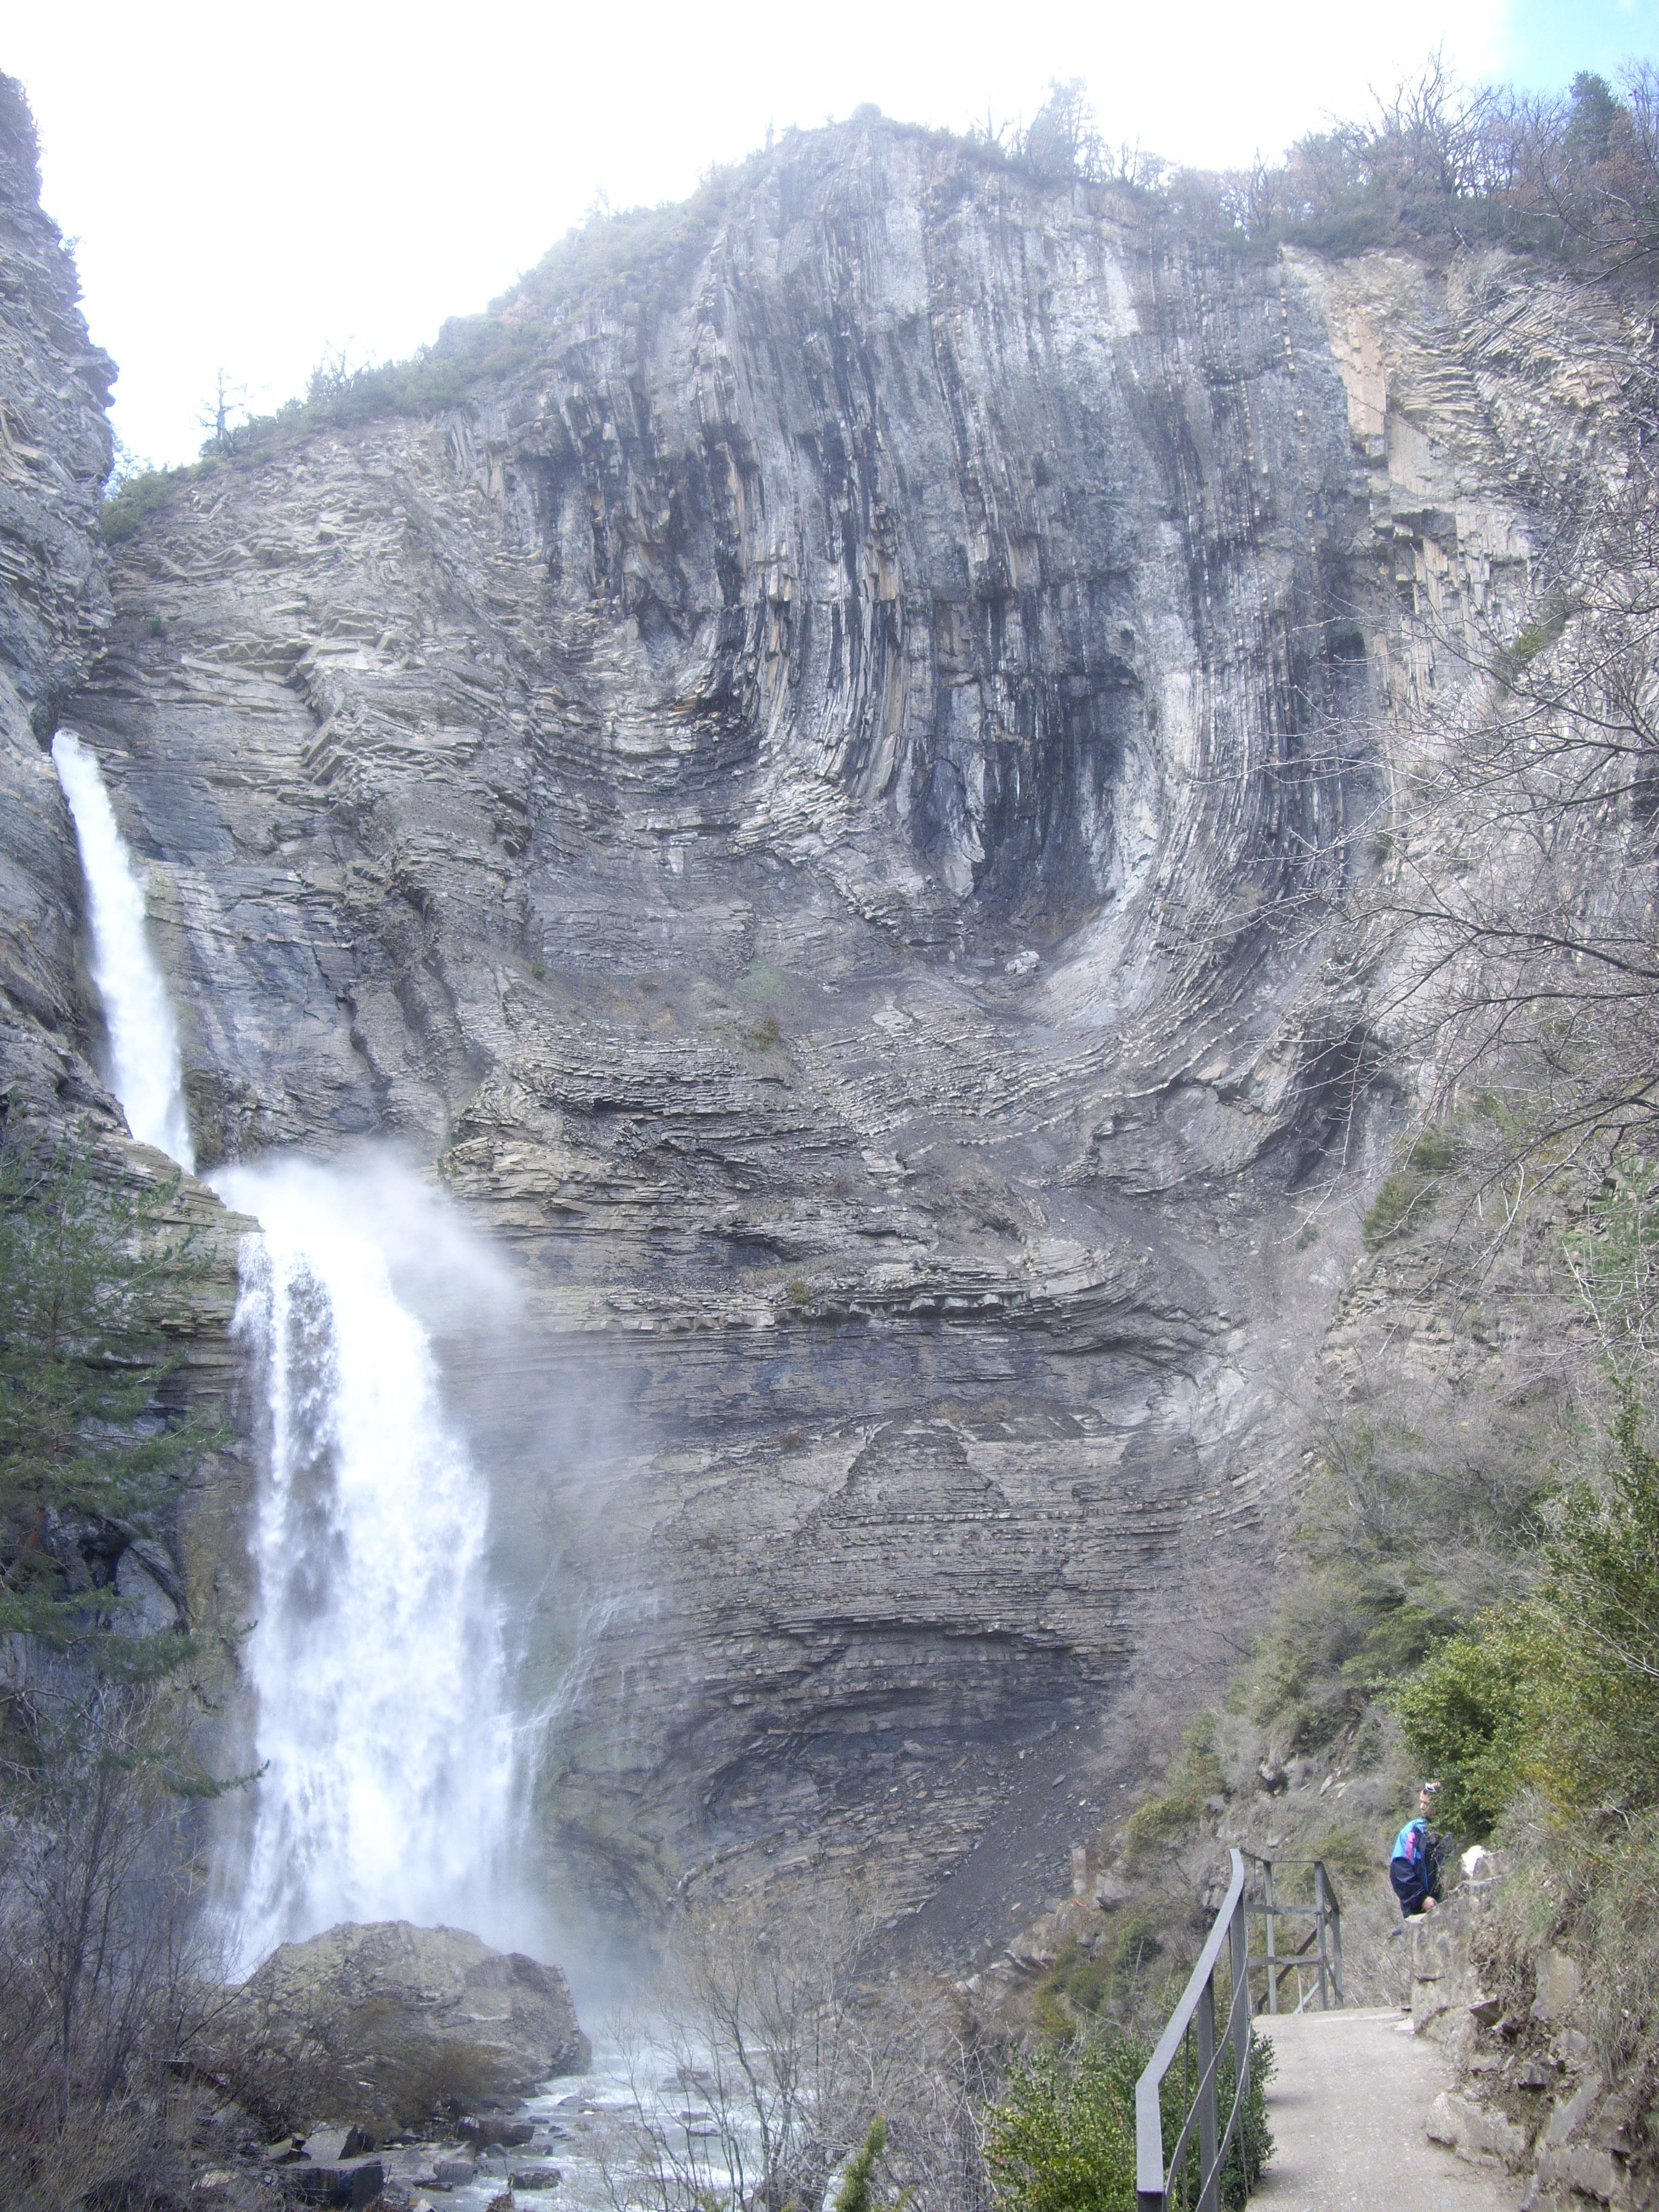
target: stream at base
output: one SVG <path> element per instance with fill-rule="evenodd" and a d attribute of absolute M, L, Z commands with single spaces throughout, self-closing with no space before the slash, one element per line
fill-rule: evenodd
<path fill-rule="evenodd" d="M 554 2077 L 524 2100 L 519 2116 L 537 2130 L 532 2144 L 479 2155 L 472 2179 L 437 2184 L 437 2160 L 458 2160 L 465 2155 L 452 2143 L 387 2148 L 381 2152 L 387 2182 L 411 2192 L 416 2203 L 434 2188 L 453 2212 L 484 2212 L 519 2173 L 527 2178 L 514 2188 L 521 2206 L 556 2203 L 561 2212 L 619 2212 L 623 2206 L 660 2206 L 664 2181 L 672 2175 L 675 2201 L 713 2206 L 742 2202 L 739 2173 L 752 2180 L 761 2169 L 759 2121 L 742 2100 L 708 2094 L 709 2079 L 697 2065 L 676 2064 L 672 2053 L 647 2039 L 623 2041 L 596 2037 L 588 2072 Z M 556 2169 L 556 2185 L 528 2179 L 546 2165 Z"/>

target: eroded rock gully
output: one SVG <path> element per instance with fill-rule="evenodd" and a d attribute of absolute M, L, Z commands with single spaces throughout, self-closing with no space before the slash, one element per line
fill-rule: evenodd
<path fill-rule="evenodd" d="M 9 773 L 31 796 L 15 873 L 33 906 L 9 1010 L 11 1063 L 90 1042 L 67 925 L 72 849 L 35 743 L 60 713 L 96 743 L 154 888 L 203 1158 L 389 1137 L 432 1164 L 523 1273 L 522 1326 L 465 1363 L 533 1671 L 568 1684 L 540 1802 L 557 1879 L 631 1907 L 678 1883 L 866 1863 L 953 1942 L 1033 1901 L 1159 1696 L 1224 1669 L 1271 1575 L 1272 1513 L 1302 1376 L 1345 1278 L 1356 1199 L 1379 1157 L 1365 979 L 1343 952 L 1340 911 L 1388 788 L 1388 715 L 1436 679 L 1430 642 L 1524 571 L 1527 518 L 1503 489 L 1513 421 L 1575 422 L 1582 307 L 1496 264 L 1434 275 L 1405 260 L 1249 259 L 1084 186 L 1047 187 L 927 135 L 862 123 L 793 138 L 744 172 L 700 233 L 668 225 L 661 256 L 550 264 L 497 311 L 502 358 L 447 406 L 305 429 L 184 483 L 105 570 L 80 529 L 52 669 L 23 652 Z M 45 503 L 87 524 L 102 459 L 95 363 L 36 434 L 74 482 Z"/>

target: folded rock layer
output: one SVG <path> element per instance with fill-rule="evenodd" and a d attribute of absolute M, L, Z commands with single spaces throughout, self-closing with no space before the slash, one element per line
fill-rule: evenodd
<path fill-rule="evenodd" d="M 1259 1620 L 1299 1386 L 1345 1277 L 1386 1110 L 1369 976 L 1341 936 L 1341 908 L 1388 821 L 1390 717 L 1442 680 L 1448 643 L 1525 577 L 1529 526 L 1505 473 L 1514 435 L 1582 412 L 1583 300 L 1504 269 L 1242 254 L 1142 197 L 1036 178 L 963 143 L 866 119 L 788 139 L 678 210 L 591 227 L 399 386 L 350 385 L 185 480 L 115 554 L 101 654 L 58 703 L 100 752 L 126 834 L 147 861 L 204 1159 L 389 1139 L 428 1162 L 514 1257 L 523 1310 L 452 1343 L 449 1371 L 489 1462 L 529 1687 L 551 1712 L 537 1814 L 556 1882 L 628 1913 L 714 1883 L 866 1868 L 956 1940 L 1051 1885 L 1066 1844 L 1137 1770 L 1122 1763 L 1165 1701 L 1202 1694 Z M 71 1033 L 61 834 L 30 863 L 44 913 L 42 1024 Z"/>

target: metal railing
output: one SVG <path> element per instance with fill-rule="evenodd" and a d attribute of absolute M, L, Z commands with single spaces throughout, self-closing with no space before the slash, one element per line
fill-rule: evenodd
<path fill-rule="evenodd" d="M 1294 1974 L 1297 2001 L 1291 2009 L 1300 2013 L 1316 1996 L 1320 2009 L 1344 2006 L 1340 1901 L 1322 1860 L 1289 1859 L 1275 1862 L 1247 1852 L 1243 1856 L 1261 1870 L 1261 1901 L 1247 1903 L 1246 1910 L 1265 1916 L 1266 2013 L 1279 2014 L 1286 1981 Z M 1311 1904 L 1287 1904 L 1279 1900 L 1276 1866 L 1313 1866 L 1315 1898 Z M 1310 1918 L 1313 1924 L 1289 1951 L 1280 1946 L 1279 1922 Z M 1312 1988 L 1304 1985 L 1304 1974 L 1313 1976 Z"/>
<path fill-rule="evenodd" d="M 1316 1996 L 1322 2009 L 1344 2005 L 1340 1902 L 1322 1860 L 1268 1860 L 1231 1848 L 1231 1880 L 1199 1960 L 1136 2088 L 1137 2200 L 1142 2212 L 1220 2212 L 1223 2173 L 1230 2151 L 1241 2132 L 1250 2083 L 1253 1962 L 1266 1966 L 1264 2011 L 1277 2014 L 1286 1979 L 1296 1977 L 1297 2013 Z M 1193 2045 L 1188 2077 L 1193 2090 L 1171 2149 L 1165 2154 L 1162 2091 L 1176 2059 L 1188 2046 Z M 1278 1894 L 1276 1866 L 1313 1866 L 1314 1899 L 1311 1904 L 1283 1903 Z M 1265 1960 L 1251 1961 L 1248 1918 L 1254 1912 L 1266 1918 Z M 1280 1921 L 1312 1919 L 1306 1935 L 1288 1952 L 1279 1944 Z M 1232 2098 L 1224 2127 L 1220 2111 L 1223 2061 L 1231 2045 Z M 1260 1870 L 1261 1899 L 1248 1896 L 1250 1867 Z M 1225 2017 L 1219 2042 L 1217 2034 L 1218 1990 L 1225 1990 Z M 1304 1974 L 1314 1976 L 1312 1989 L 1304 1989 Z"/>
<path fill-rule="evenodd" d="M 1229 1886 L 1191 1978 L 1136 2087 L 1137 2201 L 1143 2212 L 1169 2212 L 1186 2200 L 1194 2134 L 1197 2146 L 1196 2185 L 1189 2197 L 1193 2212 L 1220 2212 L 1222 2170 L 1242 2124 L 1250 2075 L 1251 2010 L 1244 1855 L 1232 1848 Z M 1168 2159 L 1164 2154 L 1162 2089 L 1191 2032 L 1195 2042 L 1196 2083 Z M 1224 2127 L 1221 2125 L 1218 2095 L 1222 2057 L 1231 2045 L 1233 2096 Z M 1220 2040 L 1217 2039 L 1217 1998 L 1224 1953 L 1227 1961 L 1225 2019 Z"/>

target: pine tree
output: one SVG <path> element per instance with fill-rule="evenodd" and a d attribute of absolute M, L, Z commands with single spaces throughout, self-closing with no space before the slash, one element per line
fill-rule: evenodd
<path fill-rule="evenodd" d="M 155 1672 L 182 1661 L 187 1638 L 110 1638 L 113 1561 L 134 1537 L 155 1534 L 193 1460 L 216 1439 L 212 1425 L 182 1405 L 177 1386 L 179 1356 L 169 1346 L 204 1268 L 191 1237 L 166 1221 L 169 1190 L 137 1191 L 122 1182 L 85 1132 L 65 1142 L 0 1142 L 0 1635 L 24 1633 L 58 1649 L 76 1646 L 118 1672 Z"/>

